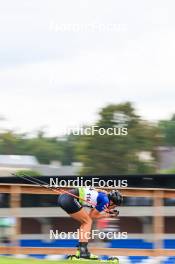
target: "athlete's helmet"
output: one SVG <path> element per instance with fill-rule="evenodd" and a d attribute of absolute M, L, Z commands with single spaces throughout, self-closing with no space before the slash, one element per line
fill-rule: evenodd
<path fill-rule="evenodd" d="M 115 190 L 114 190 L 112 191 L 108 194 L 109 201 L 110 200 L 111 201 L 116 205 L 120 206 L 122 204 L 123 198 L 119 191 Z"/>

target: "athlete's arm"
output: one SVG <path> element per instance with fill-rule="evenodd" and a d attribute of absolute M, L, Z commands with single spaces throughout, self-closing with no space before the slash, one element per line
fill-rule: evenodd
<path fill-rule="evenodd" d="M 102 218 L 109 217 L 109 214 L 105 212 L 106 213 L 101 213 L 96 209 L 94 208 L 90 211 L 89 215 L 91 219 L 97 219 Z"/>
<path fill-rule="evenodd" d="M 89 215 L 91 218 L 92 219 L 97 219 L 104 218 L 115 217 L 119 214 L 114 213 L 110 210 L 109 209 L 109 213 L 107 209 L 106 211 L 101 213 L 97 210 L 95 208 L 90 211 Z"/>

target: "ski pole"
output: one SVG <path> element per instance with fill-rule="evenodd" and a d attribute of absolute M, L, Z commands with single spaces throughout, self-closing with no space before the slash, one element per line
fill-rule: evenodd
<path fill-rule="evenodd" d="M 55 188 L 48 186 L 48 184 L 46 182 L 39 179 L 35 179 L 34 181 L 33 177 L 24 175 L 23 176 L 21 175 L 17 175 L 17 176 L 26 180 L 32 183 L 36 184 L 41 187 L 45 187 L 45 188 L 49 189 L 58 194 L 63 193 L 67 194 L 73 197 L 81 200 L 93 206 L 96 206 L 96 204 L 89 201 L 80 197 L 65 190 L 59 190 L 58 191 L 59 187 L 55 187 Z"/>
<path fill-rule="evenodd" d="M 63 193 L 67 194 L 73 197 L 81 200 L 85 202 L 90 205 L 95 207 L 96 205 L 96 204 L 80 197 L 76 195 L 64 190 L 58 191 L 59 188 L 58 187 L 54 188 L 49 186 L 48 185 L 46 182 L 39 179 L 34 178 L 36 179 L 34 180 L 32 176 L 27 176 L 18 175 L 18 177 L 20 177 L 28 181 L 38 185 L 38 186 L 47 188 L 48 189 L 49 189 L 58 194 Z M 118 209 L 117 211 L 113 210 L 114 211 L 108 211 L 105 209 L 104 208 L 104 212 L 106 212 L 110 214 L 116 214 L 117 217 L 119 213 Z"/>

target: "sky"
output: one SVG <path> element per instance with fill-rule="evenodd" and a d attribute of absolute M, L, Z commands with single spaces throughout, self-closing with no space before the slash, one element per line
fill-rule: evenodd
<path fill-rule="evenodd" d="M 152 121 L 168 118 L 175 112 L 174 100 L 175 96 L 175 18 L 174 14 L 175 0 L 93 0 L 29 0 L 0 0 L 0 114 L 5 120 L 0 122 L 0 128 L 13 129 L 18 132 L 33 132 L 43 127 L 49 136 L 59 135 L 61 131 L 69 127 L 74 127 L 95 122 L 98 118 L 98 113 L 100 109 L 110 103 L 119 103 L 127 101 L 133 102 L 137 112 L 145 119 Z"/>

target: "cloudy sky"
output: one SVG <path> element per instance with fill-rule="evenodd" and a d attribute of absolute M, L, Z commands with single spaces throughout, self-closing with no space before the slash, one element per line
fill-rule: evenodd
<path fill-rule="evenodd" d="M 109 103 L 117 103 L 129 100 L 133 102 L 138 112 L 144 119 L 156 120 L 170 117 L 175 110 L 175 30 L 175 18 L 174 14 L 175 0 L 102 0 L 33 0 L 0 0 L 0 115 L 4 117 L 7 121 L 1 121 L 0 127 L 14 128 L 18 131 L 34 131 L 38 128 L 45 127 L 48 135 L 58 135 L 63 128 L 70 127 L 92 122 L 97 119 L 99 109 Z"/>

